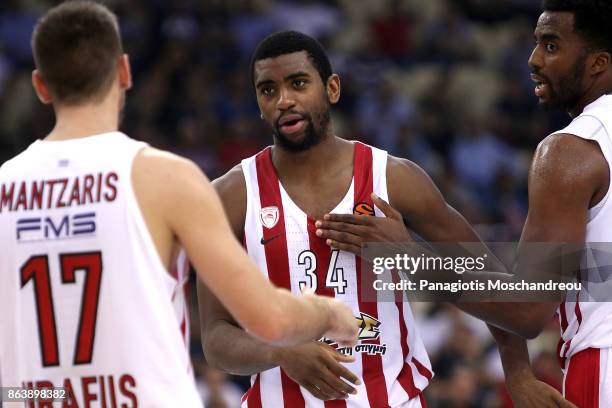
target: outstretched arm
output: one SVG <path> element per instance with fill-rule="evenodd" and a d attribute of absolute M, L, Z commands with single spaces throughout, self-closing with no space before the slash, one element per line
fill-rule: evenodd
<path fill-rule="evenodd" d="M 519 248 L 519 260 L 527 242 L 541 242 L 558 243 L 561 249 L 564 243 L 584 244 L 588 209 L 605 195 L 609 182 L 609 172 L 607 164 L 597 144 L 569 135 L 554 135 L 544 140 L 538 148 L 530 171 L 529 182 L 529 212 Z M 470 242 L 465 237 L 471 233 L 459 224 L 468 224 L 446 203 L 437 189 L 422 170 L 408 171 L 410 167 L 406 164 L 402 176 L 407 189 L 398 199 L 389 192 L 390 202 L 410 223 L 412 228 L 427 240 L 436 242 L 453 240 L 445 239 L 451 234 L 461 237 L 452 242 Z M 480 302 L 476 303 L 456 303 L 459 308 L 489 323 L 527 338 L 534 338 L 552 317 L 559 302 Z M 374 241 L 384 241 L 391 236 L 396 237 L 401 224 L 390 219 L 380 220 L 347 215 L 330 214 L 320 223 L 321 235 L 329 239 L 331 245 L 354 251 L 360 249 L 361 242 Z M 488 279 L 487 273 L 468 272 L 462 275 L 463 280 Z M 402 199 L 403 196 L 414 197 L 417 191 L 419 197 Z M 443 239 L 431 240 L 432 234 Z M 519 275 L 528 276 L 524 271 L 519 271 Z M 510 307 L 514 313 L 506 313 Z M 578 266 L 576 257 L 574 269 Z"/>
<path fill-rule="evenodd" d="M 168 229 L 185 248 L 199 276 L 223 302 L 241 324 L 245 328 L 264 341 L 273 344 L 298 344 L 320 337 L 327 332 L 342 342 L 355 342 L 357 329 L 351 310 L 341 303 L 311 295 L 296 297 L 286 290 L 275 288 L 261 275 L 233 235 L 217 194 L 199 168 L 192 162 L 158 150 L 147 148 L 140 152 L 134 162 L 132 176 L 138 201 L 145 212 L 160 211 L 155 218 L 163 220 L 159 227 Z"/>

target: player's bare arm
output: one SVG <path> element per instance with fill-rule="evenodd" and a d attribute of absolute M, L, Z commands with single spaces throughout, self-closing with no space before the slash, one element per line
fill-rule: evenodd
<path fill-rule="evenodd" d="M 291 347 L 274 347 L 266 344 L 245 332 L 233 318 L 227 310 L 202 282 L 198 280 L 198 294 L 204 352 L 208 363 L 215 368 L 238 375 L 251 375 L 280 365 L 289 377 L 307 389 L 317 398 L 324 400 L 347 398 L 349 393 L 354 393 L 355 389 L 342 379 L 358 384 L 359 379 L 339 362 L 353 362 L 353 357 L 343 355 L 331 347 L 321 342 L 312 342 L 301 346 Z M 242 239 L 246 209 L 246 187 L 240 164 L 213 183 L 225 208 L 232 229 L 237 239 Z"/>
<path fill-rule="evenodd" d="M 447 203 L 429 176 L 417 165 L 407 160 L 390 157 L 387 174 L 389 182 L 389 200 L 393 206 L 374 196 L 374 204 L 385 213 L 386 218 L 329 214 L 324 221 L 320 221 L 321 235 L 330 239 L 329 244 L 358 254 L 361 250 L 361 243 L 370 241 L 389 242 L 407 242 L 411 240 L 405 228 L 404 218 L 413 230 L 427 240 L 433 242 L 476 242 L 481 240 L 463 216 Z M 558 391 L 536 379 L 531 370 L 525 339 L 489 325 L 490 330 L 496 341 L 500 352 L 509 389 L 516 405 L 522 407 L 571 406 Z"/>
<path fill-rule="evenodd" d="M 356 334 L 356 327 L 350 311 L 346 306 L 313 296 L 294 297 L 287 291 L 272 287 L 257 270 L 232 233 L 218 197 L 203 173 L 190 161 L 153 149 L 144 149 L 135 159 L 133 167 L 133 179 L 137 198 L 154 239 L 163 260 L 167 261 L 172 253 L 175 239 L 184 246 L 201 279 L 221 298 L 245 328 L 264 341 L 275 344 L 297 344 L 319 337 L 329 330 L 343 341 L 352 342 Z M 151 221 L 152 214 L 163 221 Z"/>
<path fill-rule="evenodd" d="M 552 135 L 540 143 L 534 157 L 529 176 L 529 210 L 520 243 L 540 242 L 584 244 L 588 209 L 597 204 L 606 194 L 609 184 L 609 173 L 608 166 L 597 144 L 571 135 Z M 464 304 L 459 307 L 473 315 L 497 326 L 517 332 L 528 338 L 536 337 L 553 316 L 559 303 L 555 302 L 514 303 L 510 305 L 501 303 Z M 505 312 L 511 306 L 514 314 L 520 317 L 519 321 L 508 318 Z M 576 260 L 575 271 L 579 267 Z"/>
<path fill-rule="evenodd" d="M 554 135 L 544 140 L 539 146 L 530 169 L 529 182 L 529 212 L 520 242 L 584 243 L 588 209 L 599 202 L 605 194 L 609 185 L 607 164 L 597 144 L 569 135 Z M 457 304 L 461 309 L 490 323 L 528 338 L 536 337 L 555 312 L 558 302 L 526 303 L 481 303 L 476 304 L 466 303 Z M 402 223 L 375 219 L 365 220 L 360 217 L 330 214 L 321 223 L 322 234 L 330 239 L 332 245 L 343 244 L 360 245 L 361 240 L 355 240 L 354 235 L 363 236 L 364 242 L 372 238 L 384 238 L 392 234 L 397 235 Z M 437 190 L 430 181 L 430 187 L 423 189 L 426 183 L 413 184 L 426 204 L 419 214 L 419 206 L 407 207 L 418 210 L 408 215 L 411 219 L 411 226 L 426 239 L 433 241 L 428 233 L 435 232 L 440 226 L 434 221 L 423 230 L 418 230 L 420 223 L 419 216 L 431 220 L 444 219 L 454 212 L 438 195 L 427 190 Z M 510 306 L 514 310 L 512 314 L 505 313 Z M 399 207 L 403 204 L 392 201 L 394 206 Z M 347 232 L 353 233 L 349 235 L 339 235 Z M 394 199 L 390 191 L 390 200 Z M 465 279 L 471 274 L 464 274 Z M 414 178 L 409 180 L 414 183 Z"/>

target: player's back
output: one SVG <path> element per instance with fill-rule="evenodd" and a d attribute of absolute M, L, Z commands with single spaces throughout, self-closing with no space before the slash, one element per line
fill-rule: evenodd
<path fill-rule="evenodd" d="M 184 287 L 187 277 L 184 256 L 179 256 L 182 266 L 168 273 L 161 261 L 141 213 L 131 184 L 131 171 L 134 158 L 147 145 L 132 140 L 119 132 L 65 141 L 39 141 L 0 168 L 0 308 L 0 382 L 4 386 L 50 386 L 71 388 L 80 405 L 107 406 L 201 406 L 193 381 L 187 348 L 188 336 Z"/>

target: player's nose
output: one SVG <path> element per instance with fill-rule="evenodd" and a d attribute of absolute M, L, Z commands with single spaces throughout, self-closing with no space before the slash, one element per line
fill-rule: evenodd
<path fill-rule="evenodd" d="M 279 91 L 279 97 L 277 103 L 277 108 L 282 111 L 284 111 L 290 109 L 295 106 L 295 100 L 291 91 L 287 89 L 283 88 Z"/>
<path fill-rule="evenodd" d="M 528 64 L 532 71 L 536 70 L 542 67 L 543 66 L 543 62 L 542 53 L 539 46 L 535 46 L 528 60 Z"/>

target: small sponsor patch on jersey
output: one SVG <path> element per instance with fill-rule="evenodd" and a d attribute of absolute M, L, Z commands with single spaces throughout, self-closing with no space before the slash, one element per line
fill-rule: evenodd
<path fill-rule="evenodd" d="M 368 215 L 373 216 L 375 215 L 374 208 L 368 204 L 364 202 L 360 202 L 355 205 L 354 210 L 354 214 L 357 215 Z"/>
<path fill-rule="evenodd" d="M 68 167 L 70 162 L 69 161 L 68 159 L 62 159 L 58 161 L 58 167 Z"/>
<path fill-rule="evenodd" d="M 278 222 L 279 218 L 279 211 L 278 207 L 274 206 L 265 207 L 260 209 L 260 220 L 263 226 L 269 229 L 273 228 Z"/>

